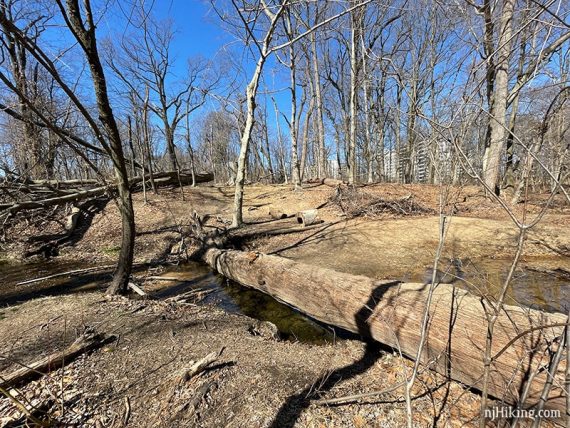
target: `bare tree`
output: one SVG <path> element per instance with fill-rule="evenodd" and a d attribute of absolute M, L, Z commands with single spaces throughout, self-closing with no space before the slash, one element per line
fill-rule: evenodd
<path fill-rule="evenodd" d="M 122 55 L 116 55 L 116 50 L 111 50 L 108 61 L 114 71 L 131 92 L 138 95 L 141 100 L 146 88 L 150 93 L 148 105 L 149 109 L 160 119 L 167 152 L 170 170 L 180 172 L 180 163 L 177 158 L 176 149 L 176 132 L 180 123 L 185 117 L 203 105 L 206 99 L 206 94 L 211 90 L 213 82 L 204 83 L 210 67 L 208 62 L 198 58 L 188 61 L 187 76 L 179 82 L 173 79 L 174 74 L 175 60 L 171 53 L 171 47 L 175 34 L 172 21 L 155 21 L 149 12 L 143 10 L 139 11 L 141 35 L 122 38 L 121 49 Z"/>
<path fill-rule="evenodd" d="M 110 157 L 117 182 L 118 196 L 117 201 L 122 221 L 122 240 L 118 263 L 108 293 L 121 293 L 127 289 L 132 267 L 135 230 L 133 207 L 126 165 L 120 133 L 110 102 L 105 75 L 98 51 L 95 22 L 90 3 L 86 1 L 81 8 L 77 0 L 56 0 L 57 7 L 63 21 L 77 43 L 88 66 L 95 96 L 98 119 L 94 118 L 84 102 L 80 100 L 73 89 L 66 82 L 53 62 L 41 46 L 41 40 L 29 38 L 12 20 L 5 8 L 0 9 L 0 24 L 2 28 L 2 34 L 18 41 L 23 49 L 30 55 L 45 72 L 51 76 L 86 121 L 106 154 Z M 0 71 L 0 79 L 8 90 L 17 95 L 26 106 L 36 114 L 41 125 L 50 129 L 66 142 L 72 140 L 86 148 L 96 149 L 97 148 L 48 120 L 29 95 L 21 92 L 17 85 Z"/>

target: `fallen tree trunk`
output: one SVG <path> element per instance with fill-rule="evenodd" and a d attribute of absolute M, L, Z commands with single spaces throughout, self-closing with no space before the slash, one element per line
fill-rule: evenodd
<path fill-rule="evenodd" d="M 315 179 L 306 181 L 306 183 L 311 184 L 319 184 L 326 185 L 332 187 L 347 185 L 348 183 L 344 181 L 339 179 L 329 178 L 325 178 L 323 179 Z"/>
<path fill-rule="evenodd" d="M 12 204 L 0 204 L 0 211 L 5 211 L 13 214 L 20 211 L 41 208 L 46 208 L 52 206 L 69 202 L 74 202 L 88 198 L 101 196 L 110 190 L 113 186 L 103 186 L 99 187 L 68 194 L 64 196 L 61 196 L 39 200 L 25 201 Z"/>
<path fill-rule="evenodd" d="M 20 211 L 33 209 L 44 208 L 60 204 L 71 202 L 75 202 L 86 199 L 102 196 L 111 192 L 116 191 L 118 185 L 114 184 L 97 187 L 90 189 L 85 189 L 75 192 L 43 199 L 24 201 L 11 204 L 0 204 L 0 210 L 12 214 Z M 178 185 L 178 180 L 176 172 L 163 172 L 154 174 L 154 181 L 159 186 L 174 185 Z M 213 174 L 209 173 L 196 173 L 196 183 L 208 182 L 213 180 Z M 192 183 L 192 178 L 187 174 L 181 174 L 180 180 L 183 185 L 187 185 Z M 143 177 L 135 177 L 129 180 L 129 185 L 132 187 L 138 185 L 143 181 Z M 149 179 L 149 176 L 145 176 L 144 180 Z"/>
<path fill-rule="evenodd" d="M 269 210 L 269 215 L 272 219 L 276 220 L 285 219 L 288 217 L 287 214 L 277 210 L 271 210 L 270 212 Z"/>
<path fill-rule="evenodd" d="M 69 363 L 75 358 L 80 355 L 101 346 L 115 339 L 113 336 L 106 337 L 98 334 L 84 334 L 76 339 L 71 345 L 62 351 L 56 352 L 38 360 L 15 371 L 8 375 L 4 376 L 0 382 L 0 388 L 5 389 L 11 388 L 22 384 L 44 373 L 61 368 L 65 364 Z"/>
<path fill-rule="evenodd" d="M 93 179 L 72 179 L 68 180 L 28 180 L 23 183 L 29 183 L 36 186 L 50 186 L 58 188 L 64 188 L 78 186 L 93 185 L 97 185 L 100 181 Z"/>
<path fill-rule="evenodd" d="M 329 178 L 326 178 L 322 180 L 322 184 L 325 185 L 332 187 L 342 186 L 343 185 L 347 185 L 348 183 L 342 180 Z"/>
<path fill-rule="evenodd" d="M 179 179 L 176 171 L 171 172 L 167 172 L 155 173 L 153 177 L 156 185 L 161 186 L 171 185 L 175 186 L 179 186 L 179 184 L 186 185 L 192 185 L 192 175 L 183 171 L 180 172 Z M 214 178 L 212 173 L 195 173 L 195 183 L 202 183 L 212 181 Z M 132 180 L 131 186 L 142 182 L 142 177 L 138 177 Z"/>
<path fill-rule="evenodd" d="M 202 259 L 220 273 L 237 282 L 260 290 L 322 322 L 340 327 L 399 349 L 406 355 L 414 358 L 418 348 L 422 321 L 429 285 L 394 281 L 376 281 L 364 276 L 353 275 L 292 261 L 281 257 L 230 250 L 211 248 L 203 252 Z M 492 344 L 492 362 L 488 388 L 490 394 L 512 404 L 516 404 L 528 381 L 528 390 L 525 408 L 538 402 L 547 377 L 547 368 L 562 336 L 567 317 L 560 314 L 547 314 L 539 311 L 506 305 L 498 317 Z M 483 360 L 487 330 L 487 321 L 482 299 L 448 284 L 441 284 L 435 289 L 430 310 L 430 325 L 421 361 L 443 374 L 476 389 L 481 389 L 484 366 Z M 559 363 L 545 407 L 566 412 L 565 394 L 562 388 L 567 361 Z"/>
<path fill-rule="evenodd" d="M 322 222 L 306 226 L 299 225 L 298 221 L 294 218 L 286 218 L 284 219 L 261 223 L 248 224 L 238 229 L 232 229 L 226 232 L 225 236 L 221 237 L 222 242 L 237 242 L 241 240 L 245 240 L 261 236 L 271 236 L 305 232 L 309 230 L 320 228 L 324 228 L 330 224 Z"/>

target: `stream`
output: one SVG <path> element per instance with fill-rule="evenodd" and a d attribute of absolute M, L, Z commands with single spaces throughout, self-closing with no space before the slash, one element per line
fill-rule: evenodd
<path fill-rule="evenodd" d="M 243 314 L 262 321 L 269 321 L 276 325 L 285 339 L 317 344 L 334 342 L 337 335 L 341 333 L 312 320 L 286 305 L 261 292 L 241 286 L 215 273 L 206 265 L 190 262 L 179 265 L 154 268 L 140 267 L 134 270 L 134 276 L 150 276 L 163 278 L 144 283 L 144 290 L 154 298 L 165 299 L 195 290 L 203 291 L 204 296 L 200 304 L 217 306 L 228 312 Z M 87 263 L 49 260 L 23 264 L 0 261 L 0 308 L 17 304 L 37 297 L 76 293 L 102 291 L 111 277 L 112 269 L 75 275 L 62 276 L 26 285 L 16 285 L 22 281 L 94 266 Z M 507 303 L 523 305 L 550 312 L 566 312 L 570 305 L 570 279 L 518 267 L 508 292 Z M 499 260 L 486 260 L 482 262 L 463 262 L 459 271 L 444 279 L 478 294 L 484 293 L 497 294 L 499 285 L 507 276 L 510 263 Z M 399 279 L 403 281 L 426 282 L 431 273 L 417 271 Z M 454 267 L 449 265 L 444 270 L 453 271 Z"/>
<path fill-rule="evenodd" d="M 314 344 L 332 343 L 336 338 L 336 332 L 331 328 L 314 321 L 288 306 L 259 291 L 244 287 L 215 273 L 206 265 L 193 262 L 189 262 L 176 266 L 168 266 L 156 268 L 143 267 L 134 269 L 134 276 L 148 275 L 170 279 L 145 282 L 143 288 L 152 298 L 165 299 L 195 290 L 201 290 L 205 296 L 199 303 L 205 305 L 214 305 L 223 309 L 227 312 L 242 314 L 261 321 L 269 321 L 276 325 L 281 335 L 285 339 Z M 0 262 L 0 308 L 17 304 L 37 297 L 87 292 L 103 291 L 111 278 L 112 270 L 108 270 L 82 274 L 62 276 L 26 285 L 17 285 L 23 281 L 95 266 L 87 263 L 49 260 L 27 263 Z"/>

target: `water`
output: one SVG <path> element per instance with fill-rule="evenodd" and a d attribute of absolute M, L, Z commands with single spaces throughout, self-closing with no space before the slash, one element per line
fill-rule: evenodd
<path fill-rule="evenodd" d="M 285 338 L 318 344 L 334 341 L 336 332 L 312 320 L 293 309 L 258 291 L 241 286 L 213 273 L 205 264 L 187 263 L 182 265 L 155 269 L 144 267 L 135 269 L 135 276 L 153 276 L 166 277 L 173 280 L 154 280 L 143 283 L 145 290 L 155 298 L 164 299 L 200 289 L 205 297 L 200 303 L 216 305 L 229 312 L 244 314 L 253 318 L 274 323 Z M 17 304 L 37 297 L 104 290 L 111 279 L 112 268 L 74 276 L 65 276 L 27 285 L 16 285 L 21 281 L 94 266 L 85 263 L 56 261 L 52 260 L 24 264 L 20 263 L 0 262 L 0 307 Z M 523 305 L 551 312 L 566 312 L 570 307 L 570 280 L 526 269 L 520 267 L 516 271 L 508 291 L 507 303 Z M 471 261 L 462 259 L 459 272 L 455 263 L 442 261 L 441 269 L 452 273 L 443 280 L 451 281 L 477 294 L 497 295 L 508 273 L 509 261 L 499 260 Z M 401 279 L 405 281 L 426 282 L 426 272 L 413 272 Z"/>
<path fill-rule="evenodd" d="M 148 294 L 155 298 L 164 299 L 192 291 L 201 290 L 205 296 L 200 303 L 207 305 L 215 305 L 222 308 L 228 312 L 244 314 L 262 321 L 269 321 L 275 324 L 285 339 L 315 344 L 322 344 L 332 342 L 336 339 L 333 331 L 304 316 L 293 309 L 258 291 L 240 286 L 212 272 L 209 267 L 198 263 L 186 263 L 182 265 L 154 269 L 145 267 L 135 269 L 135 276 L 151 276 L 176 279 L 174 281 L 152 280 L 144 283 L 143 287 Z M 26 285 L 17 285 L 21 281 L 48 276 L 58 273 L 93 267 L 93 265 L 71 262 L 64 262 L 51 260 L 24 264 L 20 263 L 0 262 L 0 308 L 24 302 L 33 298 L 83 292 L 104 291 L 112 277 L 112 267 L 100 271 L 68 276 L 62 276 Z"/>
<path fill-rule="evenodd" d="M 152 291 L 157 298 L 167 298 L 193 290 L 202 290 L 206 293 L 202 303 L 215 305 L 231 313 L 240 313 L 262 321 L 269 321 L 276 325 L 282 337 L 289 340 L 315 344 L 332 343 L 335 339 L 336 332 L 314 321 L 288 306 L 259 291 L 242 286 L 219 275 L 215 274 L 206 266 L 196 263 L 186 263 L 178 266 L 167 268 L 160 276 L 168 278 L 176 278 L 178 281 L 165 281 L 155 282 Z"/>
<path fill-rule="evenodd" d="M 521 263 L 516 269 L 511 282 L 508 286 L 506 304 L 525 306 L 549 312 L 558 312 L 567 313 L 570 308 L 570 279 L 561 276 L 535 271 L 525 267 L 525 263 Z M 511 264 L 511 260 L 485 260 L 475 261 L 467 259 L 465 260 L 442 260 L 440 267 L 442 274 L 438 275 L 443 282 L 451 282 L 478 295 L 484 295 L 497 296 L 508 275 Z M 431 282 L 431 269 L 422 273 L 417 272 L 411 274 L 404 279 L 408 281 L 419 282 Z M 551 265 L 560 261 L 560 259 L 546 259 L 534 260 L 533 265 L 539 261 Z"/>

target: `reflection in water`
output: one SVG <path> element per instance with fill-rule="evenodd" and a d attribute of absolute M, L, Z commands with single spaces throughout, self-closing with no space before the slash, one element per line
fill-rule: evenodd
<path fill-rule="evenodd" d="M 506 304 L 521 305 L 550 312 L 559 312 L 566 313 L 570 307 L 570 281 L 559 276 L 524 269 L 524 265 L 519 265 L 508 288 Z M 478 261 L 453 259 L 445 262 L 436 276 L 442 282 L 454 283 L 469 290 L 474 294 L 483 295 L 497 296 L 508 275 L 511 260 L 488 260 Z M 427 282 L 431 281 L 432 271 L 428 269 L 422 277 L 411 275 L 409 280 L 424 281 L 429 277 Z"/>
<path fill-rule="evenodd" d="M 269 321 L 275 324 L 283 337 L 290 340 L 319 344 L 334 341 L 334 334 L 324 327 L 304 316 L 290 307 L 277 301 L 268 295 L 253 289 L 244 287 L 212 272 L 207 266 L 195 263 L 188 263 L 168 269 L 163 275 L 164 277 L 177 278 L 179 282 L 174 281 L 170 283 L 162 284 L 161 288 L 153 292 L 154 297 L 166 298 L 193 290 L 203 290 L 209 291 L 202 303 L 207 304 L 213 304 L 233 313 L 240 313 L 262 321 Z"/>
<path fill-rule="evenodd" d="M 277 301 L 268 295 L 252 289 L 243 287 L 236 283 L 223 278 L 224 286 L 223 285 L 224 294 L 233 301 L 237 311 L 254 318 L 264 321 L 269 321 L 276 325 L 281 334 L 287 338 L 293 340 L 298 340 L 302 342 L 319 343 L 333 342 L 334 338 L 333 333 L 319 324 L 307 318 L 291 308 Z"/>

